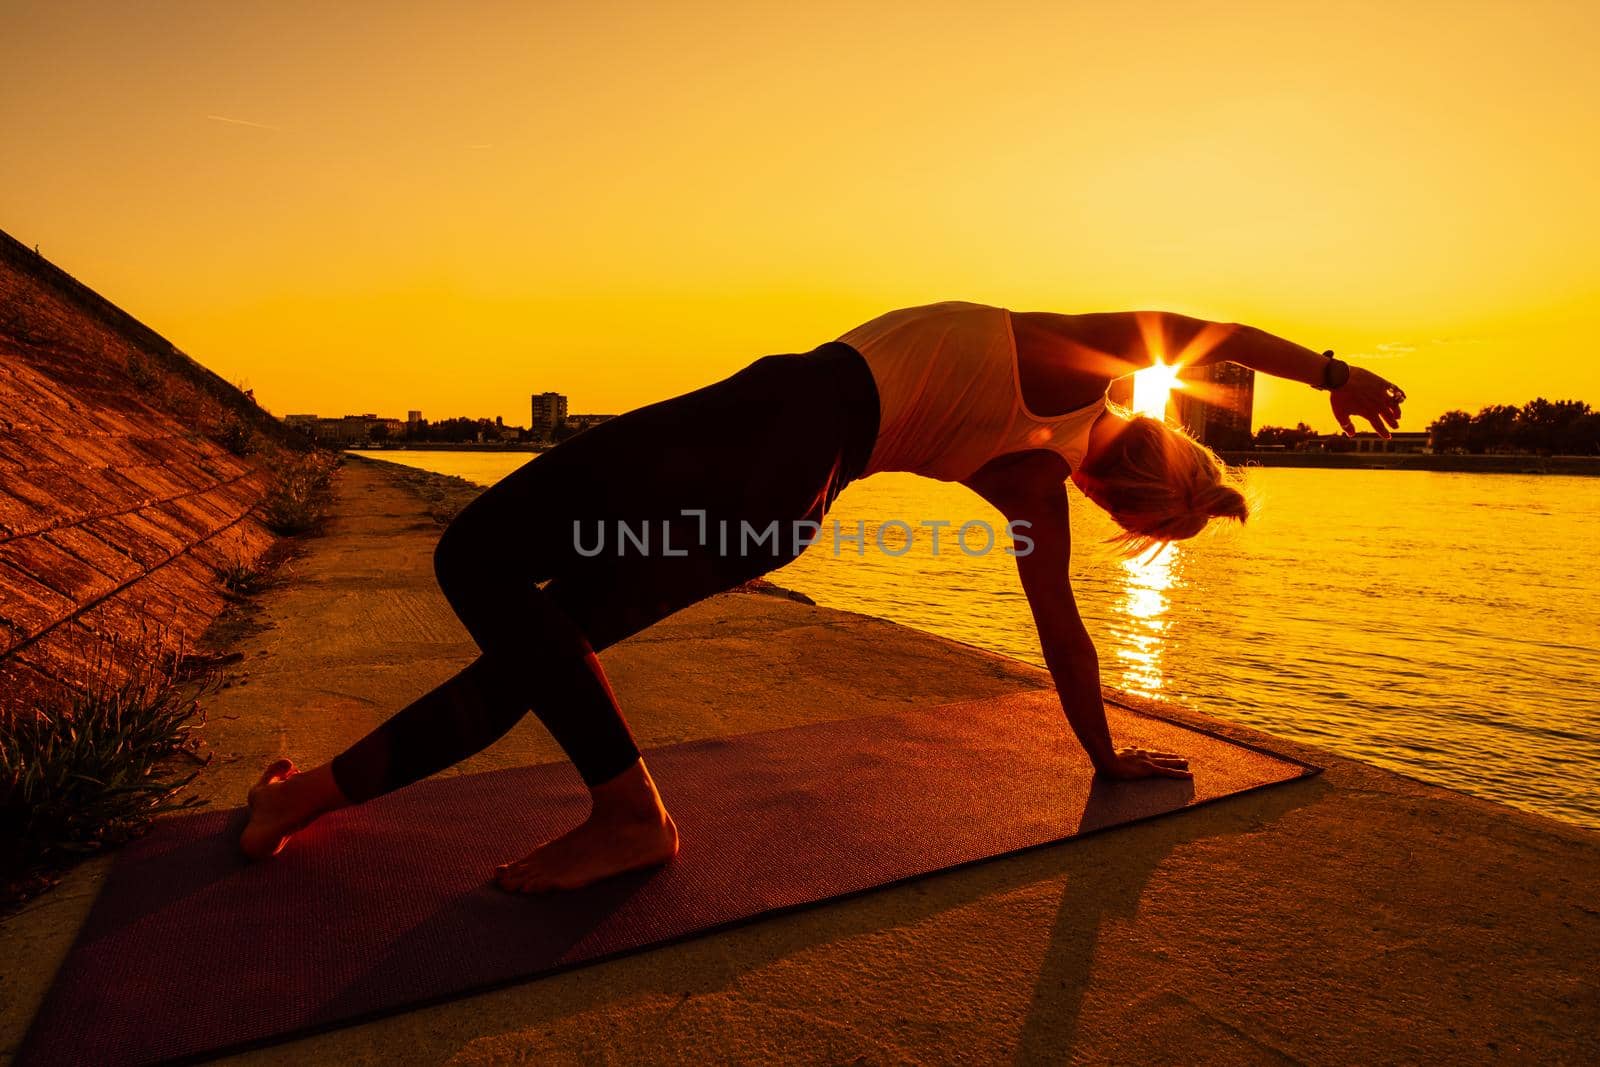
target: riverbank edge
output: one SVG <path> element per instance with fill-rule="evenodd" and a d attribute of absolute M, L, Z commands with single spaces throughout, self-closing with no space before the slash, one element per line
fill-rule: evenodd
<path fill-rule="evenodd" d="M 1311 452 L 1252 450 L 1223 450 L 1217 454 L 1230 466 L 1351 470 L 1404 470 L 1446 473 L 1517 474 L 1547 474 L 1573 476 L 1600 476 L 1600 456 L 1483 455 L 1365 452 Z"/>
<path fill-rule="evenodd" d="M 1482 455 L 1458 454 L 1359 452 L 1310 452 L 1248 449 L 1217 451 L 1227 465 L 1340 470 L 1409 470 L 1455 473 L 1553 474 L 1575 476 L 1600 476 L 1600 456 L 1549 456 L 1506 454 Z M 543 443 L 495 442 L 409 442 L 402 444 L 371 444 L 347 447 L 346 453 L 395 451 L 493 453 L 525 453 L 532 456 L 553 446 Z"/>
<path fill-rule="evenodd" d="M 1585 975 L 1600 942 L 1600 836 L 1182 709 L 1150 704 L 1149 710 L 1326 767 L 1326 775 L 1165 819 L 483 996 L 461 1000 L 297 1042 L 297 1056 L 372 1063 L 394 1056 L 483 1063 L 533 1055 L 543 1062 L 580 1062 L 600 1052 L 646 1059 L 697 1046 L 742 1059 L 781 1049 L 799 1057 L 946 1062 L 973 1055 L 1047 1059 L 1069 1047 L 1093 1059 L 1187 1059 L 1198 1039 L 1222 1057 L 1392 1060 L 1445 1052 L 1477 1059 L 1506 1051 L 1576 1062 L 1600 1053 L 1600 1002 Z M 659 625 L 660 634 L 607 658 L 624 698 L 650 707 L 657 731 L 743 733 L 751 694 L 760 694 L 759 721 L 811 715 L 845 693 L 862 715 L 884 702 L 953 703 L 957 685 L 995 692 L 1047 686 L 1043 670 L 866 616 L 760 597 L 718 597 Z M 268 617 L 237 680 L 219 741 L 242 750 L 206 784 L 212 799 L 229 804 L 268 751 L 246 751 L 247 743 L 282 744 L 282 699 L 270 661 L 297 653 L 303 634 L 292 629 L 323 593 L 343 614 L 380 573 L 408 596 L 437 596 L 424 561 L 437 532 L 413 491 L 364 462 L 342 472 L 340 509 L 348 516 L 364 503 L 367 527 L 405 549 L 410 563 L 396 569 L 363 530 L 310 543 L 304 583 L 287 582 L 263 611 Z M 55 894 L 0 926 L 0 956 L 28 963 L 3 979 L 0 1052 L 11 1052 L 103 879 L 105 861 L 95 861 Z M 672 724 L 710 701 L 712 714 L 683 728 Z M 527 760 L 514 746 L 502 758 Z"/>

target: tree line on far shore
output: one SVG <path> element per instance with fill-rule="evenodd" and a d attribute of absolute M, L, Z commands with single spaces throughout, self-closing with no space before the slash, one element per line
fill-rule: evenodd
<path fill-rule="evenodd" d="M 374 443 L 394 442 L 401 443 L 412 441 L 435 443 L 475 443 L 488 441 L 519 442 L 560 442 L 582 431 L 587 424 L 576 422 L 562 422 L 551 434 L 537 433 L 525 427 L 505 424 L 499 419 L 459 417 L 433 421 L 423 420 L 396 434 L 381 425 L 373 426 L 368 437 Z M 582 416 L 591 420 L 595 416 Z"/>
<path fill-rule="evenodd" d="M 498 419 L 459 417 L 432 421 L 424 420 L 408 427 L 396 435 L 382 425 L 373 426 L 369 436 L 373 442 L 398 442 L 413 441 L 439 443 L 464 443 L 486 441 L 506 441 L 527 440 L 530 436 L 526 429 L 518 426 L 506 426 Z"/>
<path fill-rule="evenodd" d="M 1585 402 L 1573 400 L 1552 401 L 1538 397 L 1524 405 L 1488 405 L 1475 414 L 1460 410 L 1447 411 L 1427 426 L 1433 452 L 1474 454 L 1516 452 L 1550 455 L 1600 455 L 1600 414 Z M 1319 434 L 1303 421 L 1294 427 L 1262 426 L 1253 436 L 1254 446 L 1295 449 L 1319 438 Z"/>
<path fill-rule="evenodd" d="M 1574 400 L 1553 401 L 1537 398 L 1522 406 L 1490 404 L 1474 415 L 1460 410 L 1446 412 L 1429 425 L 1434 451 L 1479 453 L 1515 451 L 1567 455 L 1592 455 L 1600 453 L 1600 412 L 1595 411 L 1585 402 Z"/>

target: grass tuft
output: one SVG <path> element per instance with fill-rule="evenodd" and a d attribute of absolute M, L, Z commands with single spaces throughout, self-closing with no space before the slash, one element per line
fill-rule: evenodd
<path fill-rule="evenodd" d="M 220 424 L 212 436 L 231 453 L 238 456 L 247 456 L 253 454 L 258 448 L 255 431 L 242 417 L 230 411 L 223 414 Z"/>
<path fill-rule="evenodd" d="M 292 536 L 313 531 L 319 528 L 327 516 L 331 500 L 331 480 L 341 458 L 335 453 L 320 450 L 286 456 L 271 464 L 273 482 L 261 501 L 262 517 L 266 525 L 277 534 Z"/>
<path fill-rule="evenodd" d="M 113 665 L 115 656 L 103 656 L 95 680 L 84 692 L 64 692 L 20 710 L 12 721 L 0 723 L 0 869 L 5 904 L 12 905 L 51 885 L 59 872 L 78 860 L 117 846 L 143 832 L 155 816 L 199 805 L 197 797 L 177 797 L 209 760 L 198 734 L 205 722 L 200 700 L 218 687 L 221 673 L 213 671 L 185 679 L 178 672 L 182 656 L 145 657 L 128 677 Z"/>
<path fill-rule="evenodd" d="M 218 571 L 218 576 L 226 592 L 235 597 L 246 597 L 254 595 L 268 586 L 270 577 L 266 570 L 241 558 L 237 558 Z"/>

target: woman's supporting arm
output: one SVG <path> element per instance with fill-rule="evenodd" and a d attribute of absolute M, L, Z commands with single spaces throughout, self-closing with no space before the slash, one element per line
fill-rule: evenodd
<path fill-rule="evenodd" d="M 1016 555 L 1019 577 L 1036 625 L 1042 651 L 1069 724 L 1097 770 L 1115 764 L 1116 752 L 1107 724 L 1102 696 L 1097 652 L 1078 611 L 1069 582 L 1070 534 L 1067 523 L 1067 495 L 1064 483 L 1054 481 L 1024 494 L 1012 492 L 1003 509 L 1009 521 L 1029 523 L 1022 531 L 1031 542 L 1028 553 Z"/>
<path fill-rule="evenodd" d="M 1035 468 L 1026 456 L 1011 466 L 999 469 L 989 467 L 964 483 L 1000 510 L 1010 522 L 1017 524 L 1028 541 L 1018 545 L 1017 564 L 1021 582 L 1035 621 L 1042 651 L 1070 727 L 1099 773 L 1119 778 L 1191 777 L 1185 760 L 1175 754 L 1116 748 L 1110 735 L 1102 695 L 1097 651 L 1077 609 L 1069 581 L 1070 536 L 1066 487 L 1047 462 Z"/>

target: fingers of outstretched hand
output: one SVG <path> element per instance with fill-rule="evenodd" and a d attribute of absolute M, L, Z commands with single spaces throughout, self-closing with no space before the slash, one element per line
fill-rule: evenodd
<path fill-rule="evenodd" d="M 1350 409 L 1343 397 L 1335 393 L 1329 402 L 1333 408 L 1333 415 L 1334 421 L 1338 421 L 1339 429 L 1344 430 L 1345 437 L 1355 437 L 1355 422 L 1350 421 Z"/>
<path fill-rule="evenodd" d="M 1384 420 L 1391 403 L 1380 394 L 1374 395 L 1367 391 L 1361 391 L 1342 396 L 1336 394 L 1331 402 L 1332 412 L 1346 436 L 1355 436 L 1357 431 L 1353 420 L 1358 417 L 1368 422 L 1380 437 L 1387 438 L 1391 435 Z"/>

